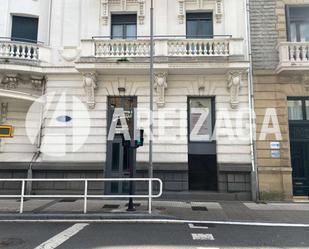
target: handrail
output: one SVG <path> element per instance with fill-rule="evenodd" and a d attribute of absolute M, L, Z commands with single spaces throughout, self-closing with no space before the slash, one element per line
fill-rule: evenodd
<path fill-rule="evenodd" d="M 84 198 L 84 210 L 83 210 L 86 215 L 87 211 L 87 202 L 89 198 L 147 198 L 149 203 L 148 207 L 148 211 L 151 215 L 152 211 L 152 198 L 158 198 L 162 195 L 163 191 L 163 183 L 161 179 L 157 178 L 100 178 L 78 179 L 63 179 L 65 178 L 57 179 L 48 179 L 0 179 L 0 182 L 21 182 L 21 193 L 18 195 L 0 195 L 0 198 L 20 198 L 20 212 L 22 215 L 24 208 L 24 199 L 27 198 Z M 119 182 L 148 182 L 148 194 L 142 195 L 88 195 L 88 182 Z M 37 195 L 25 194 L 26 182 L 84 182 L 84 195 Z M 159 193 L 153 196 L 153 189 L 152 191 L 153 182 L 159 182 Z"/>

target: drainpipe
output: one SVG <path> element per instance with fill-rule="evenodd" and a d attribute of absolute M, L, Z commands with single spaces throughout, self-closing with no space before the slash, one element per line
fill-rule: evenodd
<path fill-rule="evenodd" d="M 40 147 L 41 149 L 42 133 L 42 129 L 43 123 L 44 117 L 43 119 L 44 111 L 44 106 L 41 106 L 40 115 L 40 122 L 39 126 L 40 128 L 36 144 L 37 144 L 36 152 L 34 154 L 28 168 L 27 173 L 27 179 L 32 179 L 33 177 L 33 165 L 37 160 L 39 157 L 41 153 Z M 27 181 L 26 188 L 26 195 L 31 195 L 32 191 L 32 183 L 31 181 Z M 42 91 L 42 96 L 44 96 L 46 88 L 46 81 L 44 78 L 43 82 Z"/>
<path fill-rule="evenodd" d="M 246 18 L 247 40 L 247 46 L 249 59 L 248 80 L 248 98 L 249 104 L 250 136 L 251 163 L 251 195 L 253 201 L 258 201 L 259 199 L 258 175 L 257 169 L 256 158 L 256 130 L 254 101 L 253 73 L 252 52 L 251 46 L 250 13 L 250 0 L 246 0 L 245 4 L 246 4 Z"/>
<path fill-rule="evenodd" d="M 48 44 L 46 45 L 50 46 L 51 42 L 51 24 L 52 14 L 53 0 L 50 0 L 49 5 L 49 13 L 48 28 Z"/>

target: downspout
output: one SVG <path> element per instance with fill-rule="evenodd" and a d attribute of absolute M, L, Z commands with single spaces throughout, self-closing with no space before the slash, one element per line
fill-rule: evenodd
<path fill-rule="evenodd" d="M 49 7 L 49 13 L 48 28 L 48 44 L 46 45 L 50 46 L 51 42 L 51 24 L 52 14 L 53 0 L 50 0 Z"/>
<path fill-rule="evenodd" d="M 27 174 L 27 179 L 32 179 L 33 177 L 33 166 L 36 162 L 40 156 L 41 152 L 42 131 L 43 126 L 43 122 L 44 118 L 43 119 L 44 112 L 44 108 L 43 104 L 41 105 L 40 116 L 39 131 L 36 144 L 36 151 L 33 156 L 31 161 L 28 167 Z M 32 183 L 31 181 L 27 181 L 26 188 L 26 193 L 27 195 L 31 195 L 32 191 Z M 46 81 L 44 78 L 42 88 L 42 96 L 44 96 L 46 89 Z"/>
<path fill-rule="evenodd" d="M 251 161 L 251 195 L 253 201 L 259 201 L 259 191 L 258 176 L 256 160 L 256 129 L 254 101 L 254 97 L 253 74 L 253 65 L 252 58 L 251 37 L 250 14 L 250 0 L 246 0 L 246 18 L 247 40 L 247 46 L 249 59 L 248 80 L 248 90 L 249 112 L 250 141 Z"/>

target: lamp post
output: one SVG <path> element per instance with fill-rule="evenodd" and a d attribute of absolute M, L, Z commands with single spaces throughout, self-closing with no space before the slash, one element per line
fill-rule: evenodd
<path fill-rule="evenodd" d="M 150 17 L 150 114 L 149 119 L 150 117 L 149 128 L 149 178 L 153 178 L 153 115 L 154 99 L 153 101 L 154 95 L 154 88 L 154 53 L 154 4 L 154 0 L 151 0 Z M 149 208 L 151 211 L 151 198 L 149 198 Z M 152 196 L 152 184 L 150 184 L 150 192 Z"/>

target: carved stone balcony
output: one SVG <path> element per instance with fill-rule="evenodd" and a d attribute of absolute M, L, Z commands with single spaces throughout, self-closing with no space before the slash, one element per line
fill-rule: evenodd
<path fill-rule="evenodd" d="M 207 73 L 218 73 L 223 74 L 230 70 L 249 67 L 247 58 L 244 39 L 226 36 L 210 39 L 180 39 L 173 37 L 165 37 L 161 38 L 155 37 L 154 44 L 154 52 L 155 70 L 162 70 L 177 73 L 186 73 L 190 74 Z M 150 39 L 124 40 L 118 40 L 98 38 L 86 40 L 81 40 L 81 53 L 79 61 L 76 64 L 76 69 L 83 73 L 90 71 L 98 71 L 102 73 L 119 73 L 119 69 L 123 73 L 147 73 L 149 69 L 150 43 Z"/>
<path fill-rule="evenodd" d="M 279 73 L 285 71 L 292 71 L 299 70 L 303 71 L 305 70 L 309 70 L 309 42 L 282 42 L 278 45 L 279 55 L 279 64 L 277 68 L 277 72 Z"/>
<path fill-rule="evenodd" d="M 50 53 L 49 49 L 40 44 L 23 42 L 16 41 L 12 41 L 8 39 L 1 39 L 0 42 L 0 61 L 1 59 L 5 62 L 3 63 L 7 63 L 11 60 L 19 61 L 17 62 L 19 63 L 28 64 L 49 62 L 50 60 Z"/>
<path fill-rule="evenodd" d="M 154 54 L 156 56 L 181 57 L 217 57 L 240 56 L 244 56 L 244 50 L 243 39 L 221 38 L 216 38 L 212 39 L 155 39 Z M 145 39 L 139 40 L 115 40 L 94 39 L 90 40 L 82 40 L 82 56 L 86 57 L 107 58 L 119 58 L 142 57 L 150 57 L 150 41 Z"/>

